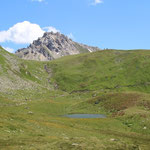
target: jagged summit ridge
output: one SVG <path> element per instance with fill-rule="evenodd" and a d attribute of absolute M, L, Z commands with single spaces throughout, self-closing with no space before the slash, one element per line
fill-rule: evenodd
<path fill-rule="evenodd" d="M 63 56 L 72 55 L 78 54 L 86 52 L 93 52 L 99 50 L 97 47 L 93 47 L 81 44 L 78 43 L 71 40 L 71 39 L 64 35 L 58 32 L 57 33 L 49 32 L 45 32 L 44 35 L 36 40 L 26 48 L 20 49 L 16 52 L 16 55 L 23 59 L 33 60 L 46 61 L 53 60 L 59 58 Z"/>

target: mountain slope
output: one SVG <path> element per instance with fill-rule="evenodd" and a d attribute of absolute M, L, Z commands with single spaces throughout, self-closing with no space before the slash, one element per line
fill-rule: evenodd
<path fill-rule="evenodd" d="M 73 150 L 77 149 L 98 150 L 120 149 L 125 150 L 137 150 L 141 149 L 145 150 L 149 150 L 150 144 L 150 130 L 149 126 L 150 122 L 150 86 L 149 84 L 150 78 L 149 74 L 150 70 L 150 51 L 123 51 L 109 50 L 64 57 L 56 60 L 43 62 L 39 61 L 23 60 L 5 51 L 4 49 L 0 48 L 0 136 L 0 149 L 12 149 L 16 150 L 25 149 L 39 149 L 43 150 L 48 149 L 60 149 Z M 108 118 L 88 119 L 73 119 L 65 117 L 66 114 L 105 114 Z"/>
<path fill-rule="evenodd" d="M 32 61 L 28 61 L 20 59 L 13 55 L 6 52 L 7 51 L 2 50 L 0 55 L 1 59 L 1 63 L 0 67 L 2 68 L 0 72 L 0 80 L 2 85 L 1 90 L 14 89 L 29 89 L 27 88 L 35 89 L 39 88 L 54 89 L 56 88 L 68 92 L 97 91 L 125 91 L 127 90 L 148 92 L 150 89 L 150 78 L 149 74 L 150 70 L 150 51 L 139 50 L 135 51 L 129 51 L 109 50 L 99 51 L 92 53 L 88 53 L 72 56 L 68 56 L 52 61 L 48 62 Z"/>
<path fill-rule="evenodd" d="M 80 44 L 76 42 L 73 41 L 66 36 L 60 33 L 59 33 L 48 32 L 44 33 L 43 37 L 39 38 L 29 45 L 29 47 L 23 49 L 19 49 L 15 54 L 21 58 L 31 60 L 37 60 L 44 61 L 53 60 L 61 57 L 64 56 L 78 54 L 88 52 L 93 52 L 99 50 L 99 49 L 95 47 L 91 47 L 86 45 Z"/>
<path fill-rule="evenodd" d="M 46 69 L 46 64 L 42 63 L 43 62 L 29 61 L 23 60 L 14 55 L 7 52 L 1 47 L 0 48 L 0 93 L 2 93 L 8 96 L 14 96 L 19 98 L 21 96 L 20 95 L 24 96 L 26 95 L 27 97 L 31 95 L 29 94 L 30 92 L 33 96 L 36 91 L 37 95 L 41 93 L 43 90 L 48 91 L 46 90 L 51 90 L 55 87 L 49 82 L 50 74 L 51 73 L 47 71 L 50 71 Z M 21 94 L 17 96 L 17 93 L 19 94 Z"/>

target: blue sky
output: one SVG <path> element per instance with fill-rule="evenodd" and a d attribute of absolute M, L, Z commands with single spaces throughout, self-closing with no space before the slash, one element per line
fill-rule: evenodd
<path fill-rule="evenodd" d="M 84 0 L 4 0 L 0 2 L 1 7 L 0 12 L 0 45 L 1 45 L 11 51 L 17 50 L 19 48 L 26 47 L 31 42 L 38 37 L 42 35 L 44 31 L 53 31 L 58 30 L 62 33 L 72 37 L 75 41 L 86 44 L 100 47 L 101 48 L 126 49 L 150 49 L 150 0 Z"/>

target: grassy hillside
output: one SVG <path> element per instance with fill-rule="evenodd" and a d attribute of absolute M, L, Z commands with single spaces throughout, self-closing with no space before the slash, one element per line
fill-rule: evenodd
<path fill-rule="evenodd" d="M 38 95 L 42 95 L 43 92 L 47 92 L 55 88 L 54 87 L 51 83 L 50 85 L 51 72 L 48 68 L 47 70 L 47 64 L 42 62 L 31 61 L 27 61 L 19 59 L 19 58 L 14 55 L 7 52 L 1 48 L 0 49 L 0 81 L 1 85 L 0 88 L 0 92 L 8 97 L 16 99 L 18 98 L 19 99 L 27 97 L 35 97 L 35 93 L 36 93 L 36 97 L 38 97 Z"/>
<path fill-rule="evenodd" d="M 54 73 L 53 78 L 62 90 L 71 92 L 81 90 L 135 90 L 147 92 L 149 91 L 150 79 L 149 73 L 150 71 L 150 51 L 138 50 L 140 51 L 124 51 L 108 50 L 103 51 L 99 51 L 94 53 L 88 54 L 79 55 L 67 57 L 54 61 L 48 65 L 52 68 Z"/>
<path fill-rule="evenodd" d="M 149 92 L 150 86 L 150 78 L 149 74 L 150 70 L 150 51 L 138 50 L 140 51 L 127 51 L 109 50 L 92 53 L 64 57 L 55 61 L 47 62 L 28 61 L 22 60 L 0 48 L 0 136 L 0 149 L 4 150 L 8 149 L 15 150 L 38 149 L 43 150 L 47 149 L 62 150 L 149 150 L 150 142 L 150 96 Z M 73 113 L 105 114 L 108 118 L 98 119 L 72 119 L 64 117 L 65 114 L 75 114 Z"/>

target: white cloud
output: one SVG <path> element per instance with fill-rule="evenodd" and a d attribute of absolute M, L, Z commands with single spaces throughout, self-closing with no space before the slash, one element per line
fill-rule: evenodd
<path fill-rule="evenodd" d="M 14 26 L 10 28 L 6 31 L 0 31 L 0 42 L 4 42 L 9 41 L 19 44 L 26 44 L 31 43 L 39 37 L 43 36 L 43 35 L 45 31 L 41 29 L 41 27 L 39 25 L 30 23 L 31 22 L 25 21 L 24 22 L 18 23 L 14 25 Z"/>
<path fill-rule="evenodd" d="M 53 32 L 54 33 L 61 32 L 54 27 L 50 26 L 49 27 L 45 27 L 42 29 L 44 29 L 48 32 Z"/>
<path fill-rule="evenodd" d="M 104 2 L 102 1 L 104 0 L 94 0 L 94 3 L 93 1 L 92 5 L 96 5 Z"/>
<path fill-rule="evenodd" d="M 33 0 L 31 1 L 43 2 L 45 0 Z"/>
<path fill-rule="evenodd" d="M 49 26 L 42 28 L 37 24 L 30 23 L 29 21 L 23 21 L 25 22 L 21 22 L 14 25 L 7 30 L 5 31 L 0 31 L 0 43 L 11 42 L 15 43 L 16 44 L 29 44 L 33 42 L 33 41 L 38 39 L 38 38 L 43 36 L 44 32 L 52 32 L 56 33 L 58 32 L 62 33 L 54 27 L 50 26 Z M 13 53 L 15 50 L 6 46 L 6 47 L 3 48 L 10 52 Z M 72 33 L 71 33 L 67 35 L 69 38 L 74 39 L 74 37 Z"/>
<path fill-rule="evenodd" d="M 14 53 L 16 51 L 14 49 L 7 47 L 3 47 L 4 49 L 11 53 Z"/>

